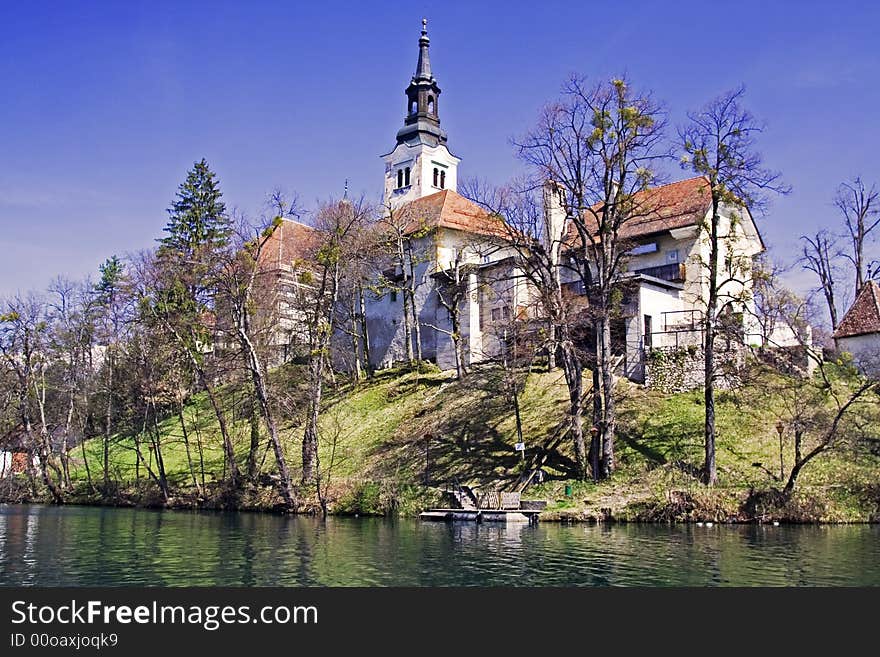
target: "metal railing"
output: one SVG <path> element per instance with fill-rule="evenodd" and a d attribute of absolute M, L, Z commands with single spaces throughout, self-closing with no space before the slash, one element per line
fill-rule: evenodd
<path fill-rule="evenodd" d="M 686 267 L 684 263 L 672 263 L 668 264 L 638 269 L 634 270 L 633 273 L 649 276 L 671 282 L 683 282 L 686 278 Z"/>

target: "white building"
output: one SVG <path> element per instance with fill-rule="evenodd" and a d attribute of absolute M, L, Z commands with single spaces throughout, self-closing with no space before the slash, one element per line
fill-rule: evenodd
<path fill-rule="evenodd" d="M 880 377 L 880 285 L 875 281 L 867 281 L 860 290 L 854 302 L 838 326 L 833 335 L 838 350 L 850 353 L 856 365 L 867 374 Z"/>
<path fill-rule="evenodd" d="M 410 267 L 390 266 L 365 304 L 372 366 L 387 367 L 419 354 L 446 370 L 456 365 L 452 336 L 460 336 L 465 365 L 497 357 L 511 320 L 539 320 L 534 311 L 534 294 L 517 270 L 518 253 L 505 239 L 506 231 L 499 220 L 456 192 L 460 159 L 449 151 L 447 134 L 441 129 L 439 109 L 441 90 L 430 66 L 428 30 L 423 20 L 416 70 L 405 92 L 406 108 L 403 127 L 397 132 L 395 147 L 384 157 L 384 219 L 392 229 L 405 235 Z M 630 247 L 627 269 L 620 281 L 625 296 L 612 332 L 615 352 L 622 357 L 622 372 L 633 380 L 644 381 L 645 356 L 649 349 L 684 347 L 702 344 L 701 324 L 708 294 L 708 240 L 702 228 L 711 212 L 711 197 L 707 179 L 696 177 L 640 192 L 632 201 L 646 210 L 626 223 L 620 236 Z M 753 258 L 765 249 L 760 234 L 748 210 L 726 206 L 722 210 L 718 313 L 748 341 L 758 339 L 760 330 L 753 324 L 751 274 Z M 263 259 L 263 268 L 274 275 L 278 303 L 271 303 L 281 315 L 284 335 L 278 337 L 285 346 L 296 341 L 300 319 L 289 302 L 302 286 L 297 268 L 307 259 L 314 231 L 301 224 L 285 222 L 275 230 Z M 552 242 L 570 244 L 575 233 L 552 183 L 546 184 L 544 198 L 544 214 Z M 572 279 L 571 268 L 560 262 L 560 279 L 566 282 L 566 292 L 587 302 L 580 282 Z M 451 292 L 458 290 L 457 324 L 454 328 L 448 305 Z M 573 255 L 563 247 L 558 257 L 564 259 Z M 406 326 L 411 330 L 409 350 L 406 339 Z"/>
<path fill-rule="evenodd" d="M 516 251 L 504 245 L 503 233 L 483 209 L 456 193 L 458 159 L 448 151 L 446 133 L 440 128 L 439 107 L 440 89 L 430 67 L 428 33 L 423 21 L 416 72 L 406 90 L 407 112 L 394 149 L 383 157 L 385 163 L 384 198 L 387 216 L 404 213 L 412 239 L 419 263 L 413 269 L 416 290 L 414 305 L 421 335 L 422 355 L 446 369 L 454 365 L 449 317 L 438 295 L 452 263 L 467 263 L 467 293 L 461 303 L 459 333 L 463 339 L 467 363 L 498 356 L 498 329 L 529 305 L 529 290 L 515 274 Z M 696 177 L 638 193 L 633 202 L 651 210 L 629 221 L 620 236 L 632 245 L 627 271 L 620 281 L 627 292 L 615 331 L 617 353 L 624 355 L 623 372 L 632 380 L 643 381 L 646 349 L 702 344 L 700 324 L 708 295 L 708 240 L 701 229 L 711 212 L 711 197 L 707 179 Z M 719 312 L 741 327 L 743 338 L 760 331 L 751 325 L 751 271 L 753 258 L 765 249 L 752 217 L 746 208 L 724 207 L 722 216 L 719 285 Z M 403 295 L 391 292 L 372 300 L 367 309 L 373 365 L 383 367 L 405 359 Z M 545 217 L 564 234 L 575 235 L 555 194 L 545 193 Z M 570 292 L 581 295 L 580 283 L 563 274 Z M 507 283 L 502 283 L 504 267 L 510 269 Z"/>

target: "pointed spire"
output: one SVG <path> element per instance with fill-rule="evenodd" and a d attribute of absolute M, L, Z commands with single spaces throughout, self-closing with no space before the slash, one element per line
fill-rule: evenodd
<path fill-rule="evenodd" d="M 422 26 L 421 35 L 419 39 L 419 56 L 416 71 L 414 76 L 414 80 L 429 80 L 433 79 L 428 51 L 430 41 L 427 32 L 427 19 L 422 19 Z"/>
<path fill-rule="evenodd" d="M 440 128 L 438 101 L 441 90 L 432 72 L 429 56 L 429 39 L 427 29 L 427 19 L 423 19 L 421 34 L 419 41 L 419 56 L 416 70 L 405 92 L 407 99 L 406 117 L 404 121 L 404 126 L 397 134 L 398 143 L 426 143 L 435 145 L 446 142 L 446 134 Z"/>

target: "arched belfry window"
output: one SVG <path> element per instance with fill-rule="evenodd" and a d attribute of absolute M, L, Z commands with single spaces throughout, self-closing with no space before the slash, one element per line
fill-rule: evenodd
<path fill-rule="evenodd" d="M 410 184 L 411 171 L 410 167 L 406 167 L 404 171 L 404 185 L 408 187 L 411 183 Z"/>
<path fill-rule="evenodd" d="M 428 113 L 430 114 L 434 114 L 435 112 L 435 104 L 434 97 L 432 96 L 428 96 Z"/>
<path fill-rule="evenodd" d="M 399 188 L 403 187 L 403 185 L 404 173 L 402 169 L 397 170 L 397 187 Z"/>
<path fill-rule="evenodd" d="M 417 101 L 415 100 L 411 100 L 410 105 L 409 113 L 412 115 L 417 113 Z"/>
<path fill-rule="evenodd" d="M 441 189 L 445 189 L 445 181 L 446 175 L 445 171 L 441 171 L 440 174 L 440 187 Z"/>
<path fill-rule="evenodd" d="M 438 187 L 439 186 L 438 179 L 439 175 L 439 171 L 436 167 L 433 170 L 433 183 L 434 187 Z"/>

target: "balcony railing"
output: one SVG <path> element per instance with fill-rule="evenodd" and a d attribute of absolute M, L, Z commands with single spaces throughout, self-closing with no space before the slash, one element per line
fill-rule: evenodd
<path fill-rule="evenodd" d="M 671 282 L 676 282 L 680 283 L 685 281 L 686 273 L 686 268 L 684 263 L 672 263 L 669 264 L 639 269 L 634 270 L 633 274 L 639 274 L 649 276 Z"/>

